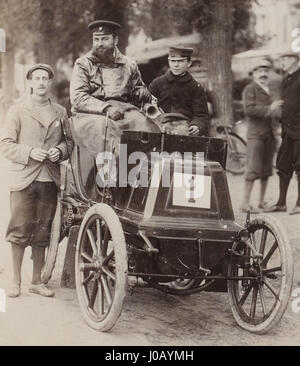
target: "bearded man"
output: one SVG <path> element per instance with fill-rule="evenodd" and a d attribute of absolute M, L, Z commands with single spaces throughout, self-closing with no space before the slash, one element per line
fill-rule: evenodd
<path fill-rule="evenodd" d="M 89 24 L 88 28 L 93 32 L 93 47 L 90 52 L 76 60 L 71 78 L 70 93 L 72 107 L 74 131 L 81 142 L 95 158 L 105 145 L 105 123 L 108 116 L 110 130 L 109 135 L 120 135 L 120 129 L 129 129 L 159 132 L 158 126 L 156 129 L 139 110 L 139 106 L 151 101 L 152 97 L 142 79 L 136 62 L 121 53 L 117 47 L 118 40 L 117 31 L 121 26 L 115 22 L 103 20 L 98 20 Z"/>

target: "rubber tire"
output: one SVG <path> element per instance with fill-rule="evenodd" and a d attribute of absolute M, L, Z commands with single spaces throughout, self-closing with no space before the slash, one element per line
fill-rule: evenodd
<path fill-rule="evenodd" d="M 76 248 L 75 267 L 76 290 L 79 303 L 82 313 L 84 319 L 89 326 L 95 330 L 104 332 L 109 330 L 114 326 L 121 314 L 123 306 L 123 302 L 126 295 L 128 278 L 128 263 L 125 238 L 120 220 L 114 210 L 109 205 L 102 203 L 94 205 L 87 211 L 81 224 L 78 236 Z M 114 245 L 117 283 L 115 285 L 115 290 L 111 307 L 105 318 L 100 323 L 93 320 L 86 311 L 85 301 L 81 289 L 79 262 L 79 252 L 82 235 L 87 221 L 94 215 L 98 215 L 102 217 L 108 226 L 114 243 L 118 243 L 118 246 Z"/>
<path fill-rule="evenodd" d="M 51 277 L 55 266 L 58 250 L 59 244 L 63 238 L 61 238 L 62 213 L 62 205 L 59 198 L 57 202 L 56 210 L 52 224 L 50 239 L 50 243 L 48 248 L 44 266 L 42 270 L 41 277 L 42 283 L 47 284 Z"/>
<path fill-rule="evenodd" d="M 228 164 L 230 153 L 230 146 L 228 142 L 227 152 L 226 171 L 231 173 L 237 175 L 243 174 L 245 170 L 246 160 L 245 158 L 245 163 L 240 169 L 236 169 L 228 168 Z M 236 140 L 237 143 L 242 145 L 245 149 L 247 146 L 247 144 L 243 138 L 232 132 L 231 131 L 228 135 L 228 139 L 231 139 Z M 246 150 L 245 152 L 245 157 L 246 155 Z"/>
<path fill-rule="evenodd" d="M 291 293 L 293 280 L 293 259 L 291 246 L 286 231 L 279 221 L 274 216 L 261 214 L 250 222 L 249 226 L 258 224 L 262 224 L 268 227 L 273 233 L 277 240 L 279 249 L 281 255 L 283 270 L 283 274 L 287 274 L 283 277 L 285 280 L 282 285 L 280 293 L 281 302 L 276 304 L 275 308 L 269 317 L 262 323 L 256 325 L 250 324 L 242 319 L 237 309 L 234 293 L 235 283 L 237 281 L 228 280 L 228 292 L 230 305 L 234 318 L 240 327 L 250 332 L 257 334 L 264 334 L 270 331 L 281 319 L 285 311 L 289 301 Z M 230 263 L 229 265 L 229 275 L 231 272 Z"/>
<path fill-rule="evenodd" d="M 194 279 L 190 280 L 188 282 L 185 286 L 182 286 L 178 285 L 176 280 L 171 282 L 169 283 L 171 284 L 169 284 L 171 288 L 178 291 L 179 292 L 183 290 L 193 288 L 195 286 L 196 280 Z"/>

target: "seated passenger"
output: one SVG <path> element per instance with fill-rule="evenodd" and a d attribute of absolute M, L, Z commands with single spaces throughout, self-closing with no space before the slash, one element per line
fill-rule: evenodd
<path fill-rule="evenodd" d="M 200 86 L 187 70 L 192 65 L 191 56 L 193 52 L 193 48 L 171 47 L 169 51 L 169 55 L 168 60 L 170 69 L 163 75 L 153 80 L 149 87 L 150 93 L 158 99 L 158 106 L 166 113 L 170 113 L 174 114 L 179 113 L 183 115 L 186 122 L 182 127 L 182 122 L 183 118 L 181 118 L 181 126 L 177 133 L 182 134 L 186 134 L 199 136 L 208 136 L 209 116 L 205 93 L 201 85 Z M 176 122 L 172 122 L 174 115 L 170 117 L 170 121 L 176 130 Z"/>
<path fill-rule="evenodd" d="M 85 146 L 94 157 L 106 147 L 112 143 L 113 137 L 119 136 L 122 129 L 128 129 L 155 132 L 161 131 L 155 124 L 147 119 L 137 106 L 151 101 L 151 95 L 143 82 L 136 62 L 121 53 L 117 47 L 118 40 L 117 31 L 121 26 L 117 23 L 100 19 L 89 24 L 88 28 L 93 32 L 93 47 L 90 52 L 76 60 L 71 79 L 70 94 L 73 116 L 73 124 L 77 139 L 77 143 Z M 106 115 L 109 119 L 109 131 L 105 134 Z M 105 135 L 107 144 L 103 140 Z"/>

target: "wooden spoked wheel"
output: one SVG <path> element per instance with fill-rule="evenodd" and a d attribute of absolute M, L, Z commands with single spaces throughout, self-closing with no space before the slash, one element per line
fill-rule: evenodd
<path fill-rule="evenodd" d="M 254 255 L 253 250 L 241 242 L 234 244 L 232 249 L 240 254 L 240 260 L 232 260 L 229 266 L 229 276 L 243 276 L 251 279 L 228 280 L 228 290 L 231 307 L 234 317 L 238 324 L 243 328 L 253 333 L 262 334 L 267 332 L 271 329 L 280 321 L 287 306 L 289 300 L 292 287 L 293 275 L 293 265 L 292 252 L 286 232 L 278 220 L 271 216 L 265 215 L 260 215 L 251 221 L 248 228 L 250 235 L 249 241 L 261 255 L 260 258 Z"/>
<path fill-rule="evenodd" d="M 77 242 L 75 263 L 76 285 L 77 294 L 81 310 L 84 318 L 90 327 L 100 331 L 108 331 L 114 326 L 121 313 L 124 299 L 127 288 L 127 256 L 125 238 L 119 218 L 111 207 L 105 204 L 101 203 L 95 205 L 88 210 L 83 220 L 80 228 Z"/>

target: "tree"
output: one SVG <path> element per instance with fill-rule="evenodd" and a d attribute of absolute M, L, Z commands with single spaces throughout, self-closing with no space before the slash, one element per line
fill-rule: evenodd
<path fill-rule="evenodd" d="M 11 103 L 11 102 L 15 96 L 15 88 L 11 87 L 14 85 L 14 71 L 15 51 L 18 45 L 22 43 L 25 44 L 28 42 L 29 34 L 29 29 L 27 32 L 27 27 L 23 28 L 19 28 L 19 24 L 24 26 L 24 20 L 22 17 L 23 13 L 23 9 L 27 8 L 29 17 L 32 15 L 31 9 L 35 8 L 34 0 L 28 0 L 27 5 L 25 0 L 16 1 L 18 0 L 2 0 L 0 3 L 0 21 L 1 27 L 6 31 L 6 52 L 1 54 L 1 59 L 2 71 L 1 75 L 2 83 L 2 92 L 6 99 Z"/>
<path fill-rule="evenodd" d="M 206 68 L 207 67 L 213 93 L 215 111 L 214 112 L 215 121 L 218 124 L 230 125 L 233 121 L 232 98 L 232 75 L 231 68 L 232 46 L 233 16 L 233 4 L 232 0 L 228 0 L 224 1 L 220 0 L 211 0 L 211 14 L 212 18 L 210 24 L 202 30 L 203 41 L 202 44 L 203 49 L 209 50 L 205 54 L 204 52 Z"/>
<path fill-rule="evenodd" d="M 233 118 L 232 109 L 232 90 L 231 57 L 233 51 L 240 50 L 243 44 L 248 48 L 255 43 L 254 37 L 249 37 L 247 31 L 251 15 L 251 0 L 166 0 L 162 1 L 158 0 L 132 0 L 131 24 L 133 25 L 133 32 L 137 33 L 141 27 L 153 40 L 169 36 L 187 34 L 196 30 L 200 32 L 202 36 L 202 40 L 198 47 L 197 53 L 200 54 L 203 64 L 207 67 L 211 85 L 215 101 L 215 108 L 217 123 L 230 124 Z"/>
<path fill-rule="evenodd" d="M 128 41 L 128 31 L 126 18 L 128 9 L 128 0 L 90 0 L 90 1 L 78 0 L 0 0 L 0 20 L 1 28 L 5 29 L 7 36 L 7 52 L 3 54 L 1 58 L 2 68 L 2 85 L 4 94 L 13 98 L 15 93 L 14 84 L 14 65 L 15 51 L 24 50 L 25 54 L 33 53 L 35 62 L 49 63 L 56 70 L 57 60 L 67 58 L 71 56 L 74 63 L 81 53 L 85 52 L 91 47 L 92 41 L 91 33 L 86 29 L 89 22 L 95 19 L 111 19 L 119 22 L 124 25 L 120 37 L 120 49 L 124 51 Z"/>

